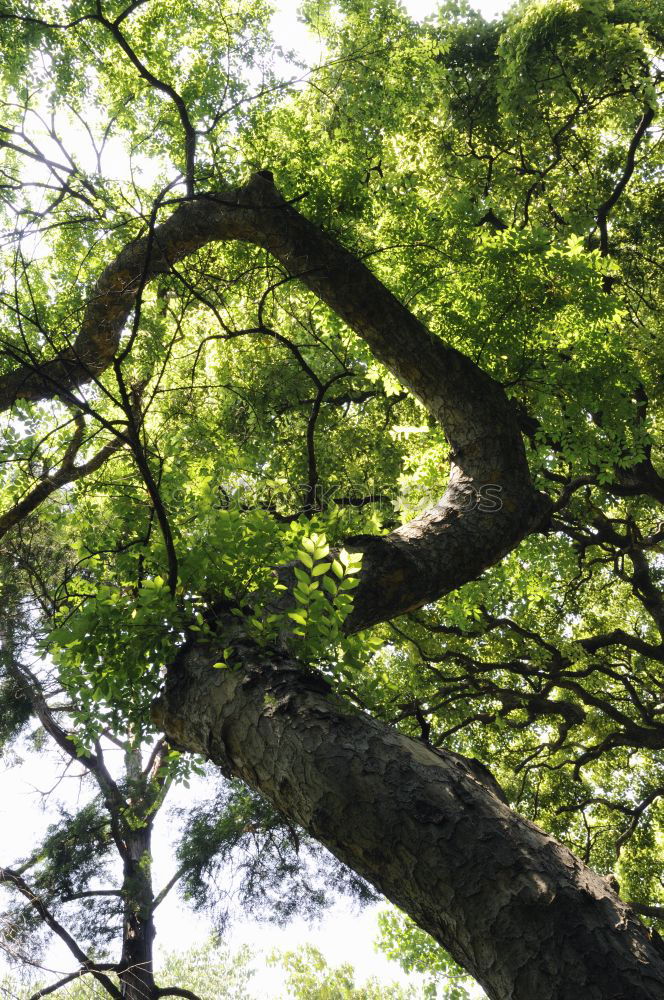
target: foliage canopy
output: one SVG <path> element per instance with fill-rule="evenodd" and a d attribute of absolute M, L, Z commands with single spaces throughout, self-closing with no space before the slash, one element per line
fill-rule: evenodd
<path fill-rule="evenodd" d="M 233 614 L 258 644 L 283 640 L 352 703 L 435 747 L 448 748 L 489 766 L 515 808 L 549 830 L 602 873 L 615 872 L 623 895 L 655 921 L 662 913 L 664 811 L 662 664 L 664 660 L 662 409 L 664 343 L 657 306 L 662 280 L 657 258 L 664 216 L 662 141 L 657 119 L 664 23 L 661 4 L 635 0 L 523 0 L 494 22 L 454 0 L 420 24 L 393 0 L 304 2 L 301 13 L 321 43 L 319 62 L 309 68 L 273 44 L 270 5 L 259 0 L 1 1 L 0 20 L 2 106 L 0 204 L 3 226 L 0 297 L 2 376 L 72 349 L 103 271 L 131 243 L 207 192 L 222 202 L 253 170 L 271 170 L 285 199 L 367 264 L 437 337 L 461 351 L 503 385 L 521 424 L 534 486 L 551 497 L 552 516 L 503 561 L 442 600 L 356 636 L 344 633 L 363 557 L 353 548 L 369 535 L 384 535 L 436 501 L 445 487 L 451 455 L 443 429 L 346 324 L 265 250 L 235 241 L 211 244 L 172 262 L 150 283 L 145 272 L 112 362 L 73 389 L 53 388 L 50 399 L 11 398 L 0 447 L 0 520 L 4 648 L 0 735 L 7 746 L 29 723 L 39 689 L 82 757 L 109 731 L 134 748 L 157 737 L 150 708 L 185 638 L 205 638 Z M 47 853 L 58 877 L 48 891 L 70 893 L 89 883 L 91 857 L 60 856 L 55 830 Z M 296 588 L 274 601 L 274 566 L 293 565 Z M 229 627 L 219 671 L 237 668 L 236 637 Z M 98 822 L 92 806 L 62 820 L 67 831 Z M 191 865 L 188 890 L 196 899 L 201 866 Z M 184 764 L 173 757 L 162 765 L 181 777 Z"/>

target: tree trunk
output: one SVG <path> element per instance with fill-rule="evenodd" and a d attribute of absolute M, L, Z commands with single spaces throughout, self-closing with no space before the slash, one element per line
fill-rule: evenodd
<path fill-rule="evenodd" d="M 664 1000 L 664 948 L 606 883 L 562 845 L 508 808 L 500 798 L 494 781 L 482 766 L 451 753 L 430 750 L 331 695 L 323 678 L 304 669 L 284 653 L 247 646 L 239 651 L 243 666 L 232 670 L 211 669 L 215 654 L 193 644 L 174 664 L 166 690 L 155 710 L 155 718 L 175 746 L 203 754 L 227 774 L 240 777 L 320 841 L 437 939 L 495 1000 Z"/>
<path fill-rule="evenodd" d="M 151 847 L 151 832 L 149 826 L 132 832 L 126 839 L 129 858 L 124 865 L 123 891 L 124 903 L 123 928 L 123 943 L 121 960 L 120 985 L 122 997 L 126 1000 L 152 1000 L 157 995 L 153 974 L 153 942 L 155 934 L 152 912 Z"/>
<path fill-rule="evenodd" d="M 121 959 L 120 985 L 122 997 L 126 1000 L 154 1000 L 157 994 L 153 973 L 153 942 L 155 935 L 153 916 L 152 853 L 151 843 L 152 824 L 149 818 L 137 816 L 135 825 L 128 821 L 129 817 L 121 818 L 125 848 L 122 892 L 124 901 L 122 954 Z M 130 804 L 133 800 L 144 808 L 149 801 L 148 792 L 142 769 L 140 750 L 129 750 L 125 756 L 125 762 Z"/>

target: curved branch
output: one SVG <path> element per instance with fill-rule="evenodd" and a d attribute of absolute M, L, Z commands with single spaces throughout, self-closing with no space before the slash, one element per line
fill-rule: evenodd
<path fill-rule="evenodd" d="M 664 663 L 664 643 L 656 646 L 643 640 L 638 637 L 630 635 L 621 629 L 616 629 L 611 632 L 585 638 L 579 640 L 579 645 L 587 652 L 592 654 L 608 646 L 621 645 L 646 657 L 654 659 Z"/>
<path fill-rule="evenodd" d="M 620 198 L 634 171 L 636 163 L 635 159 L 638 148 L 655 116 L 654 108 L 648 107 L 644 112 L 630 143 L 624 168 L 622 173 L 611 194 L 599 208 L 597 212 L 596 218 L 600 231 L 600 251 L 603 257 L 609 254 L 608 217 L 610 212 Z"/>
<path fill-rule="evenodd" d="M 353 548 L 364 553 L 363 570 L 348 628 L 352 632 L 427 604 L 482 573 L 544 522 L 551 503 L 532 489 L 519 426 L 502 388 L 467 357 L 439 340 L 393 295 L 359 259 L 313 225 L 279 194 L 268 171 L 255 174 L 245 186 L 222 195 L 210 194 L 185 202 L 148 236 L 131 242 L 104 271 L 88 304 L 75 348 L 36 368 L 27 365 L 0 379 L 0 406 L 9 407 L 16 398 L 40 399 L 65 392 L 105 369 L 113 360 L 123 327 L 144 282 L 169 271 L 173 264 L 212 242 L 238 239 L 264 248 L 366 341 L 373 354 L 413 393 L 442 424 L 451 447 L 451 468 L 446 490 L 438 504 L 387 537 L 364 536 L 351 540 Z"/>
<path fill-rule="evenodd" d="M 120 438 L 104 446 L 104 447 L 86 462 L 78 466 L 73 465 L 73 457 L 68 460 L 66 455 L 61 467 L 54 473 L 45 477 L 20 501 L 11 509 L 0 515 L 0 539 L 4 536 L 8 531 L 31 513 L 51 495 L 62 487 L 85 477 L 98 469 L 116 452 L 121 448 L 124 443 Z"/>

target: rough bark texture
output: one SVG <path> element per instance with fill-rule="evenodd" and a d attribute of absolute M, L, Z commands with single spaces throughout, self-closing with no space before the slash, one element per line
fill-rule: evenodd
<path fill-rule="evenodd" d="M 174 745 L 198 752 L 261 792 L 425 928 L 478 980 L 492 1000 L 662 1000 L 664 996 L 664 950 L 602 878 L 582 864 L 565 847 L 510 810 L 495 793 L 491 778 L 456 755 L 431 750 L 344 704 L 326 690 L 325 682 L 281 654 L 245 648 L 240 670 L 211 670 L 212 653 L 194 648 L 182 654 L 155 714 Z"/>

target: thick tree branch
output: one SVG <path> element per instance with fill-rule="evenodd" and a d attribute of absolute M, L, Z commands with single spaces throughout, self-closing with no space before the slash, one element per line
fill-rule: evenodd
<path fill-rule="evenodd" d="M 42 988 L 32 995 L 28 1000 L 38 1000 L 55 992 L 68 984 L 81 979 L 84 975 L 93 974 L 92 964 L 89 968 L 81 968 L 67 975 L 55 982 L 47 986 Z M 115 971 L 116 967 L 113 963 L 94 963 L 94 970 L 99 972 L 108 971 Z"/>
<path fill-rule="evenodd" d="M 664 906 L 654 905 L 649 905 L 633 902 L 627 904 L 637 913 L 641 915 L 658 919 L 664 919 Z"/>
<path fill-rule="evenodd" d="M 32 994 L 29 1000 L 38 1000 L 55 992 L 68 984 L 81 979 L 84 975 L 88 974 L 89 970 L 82 968 L 61 978 L 48 986 L 39 989 L 36 993 Z"/>
<path fill-rule="evenodd" d="M 253 243 L 271 252 L 291 276 L 299 279 L 365 340 L 374 354 L 416 395 L 443 426 L 450 443 L 452 465 L 445 494 L 437 505 L 387 537 L 355 539 L 353 547 L 364 552 L 363 571 L 348 629 L 358 630 L 424 605 L 477 576 L 513 548 L 526 535 L 544 522 L 550 504 L 532 489 L 519 428 L 503 389 L 464 355 L 435 338 L 418 319 L 397 300 L 360 260 L 318 229 L 282 198 L 267 171 L 255 175 L 244 187 L 224 195 L 207 195 L 183 204 L 151 234 L 128 245 L 102 275 L 88 306 L 74 350 L 34 370 L 29 365 L 0 380 L 0 405 L 9 406 L 16 397 L 39 399 L 53 394 L 56 382 L 70 388 L 109 366 L 117 349 L 120 333 L 143 283 L 169 270 L 174 263 L 211 242 L 235 239 Z M 479 502 L 480 490 L 491 485 L 498 502 L 488 508 Z"/>
<path fill-rule="evenodd" d="M 611 632 L 590 637 L 579 640 L 579 644 L 589 653 L 593 653 L 608 646 L 617 645 L 622 645 L 646 657 L 654 659 L 664 663 L 664 642 L 657 647 L 635 636 L 630 635 L 621 629 L 616 629 Z"/>
<path fill-rule="evenodd" d="M 192 991 L 179 987 L 166 987 L 164 988 L 159 988 L 156 995 L 158 997 L 173 996 L 182 997 L 186 1000 L 202 1000 L 199 996 Z"/>
<path fill-rule="evenodd" d="M 210 669 L 216 655 L 207 647 L 191 647 L 172 668 L 166 691 L 154 714 L 174 745 L 205 755 L 227 774 L 241 777 L 410 915 L 476 977 L 492 1000 L 605 1000 L 611 996 L 642 1000 L 664 999 L 664 952 L 606 883 L 556 841 L 513 812 L 496 796 L 490 781 L 456 754 L 433 751 L 357 711 L 330 692 L 324 679 L 281 652 L 245 647 L 237 650 L 240 668 L 222 671 Z M 552 974 L 544 955 L 564 956 L 565 966 L 581 977 L 572 983 Z"/>

